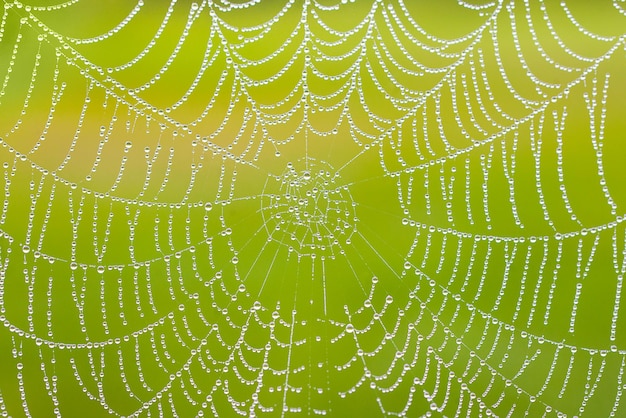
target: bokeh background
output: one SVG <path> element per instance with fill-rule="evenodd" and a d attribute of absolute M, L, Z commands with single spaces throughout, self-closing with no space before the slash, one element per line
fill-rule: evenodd
<path fill-rule="evenodd" d="M 0 201 L 0 413 L 4 416 L 274 416 L 297 415 L 364 416 L 624 416 L 622 396 L 626 353 L 621 286 L 626 267 L 625 208 L 626 4 L 620 1 L 272 1 L 226 2 L 88 0 L 3 2 L 0 26 Z"/>

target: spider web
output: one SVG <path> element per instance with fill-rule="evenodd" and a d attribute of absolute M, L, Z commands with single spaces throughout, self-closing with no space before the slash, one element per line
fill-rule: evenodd
<path fill-rule="evenodd" d="M 586 5 L 573 1 L 427 2 L 387 1 L 187 2 L 3 2 L 0 30 L 0 128 L 3 193 L 0 220 L 0 415 L 8 416 L 196 416 L 319 415 L 466 416 L 618 416 L 625 413 L 621 400 L 626 362 L 620 299 L 626 260 L 623 118 L 626 5 L 622 0 Z"/>

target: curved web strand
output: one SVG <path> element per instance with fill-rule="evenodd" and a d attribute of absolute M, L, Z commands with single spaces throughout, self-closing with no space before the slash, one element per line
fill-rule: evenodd
<path fill-rule="evenodd" d="M 57 3 L 4 1 L 0 26 L 0 188 L 0 415 L 5 416 L 178 416 L 356 416 L 621 416 L 626 353 L 621 294 L 626 265 L 625 206 L 621 102 L 624 86 L 625 14 L 618 0 L 597 11 L 600 23 L 582 2 L 460 1 L 445 7 L 402 1 L 165 2 L 99 5 L 78 0 Z"/>

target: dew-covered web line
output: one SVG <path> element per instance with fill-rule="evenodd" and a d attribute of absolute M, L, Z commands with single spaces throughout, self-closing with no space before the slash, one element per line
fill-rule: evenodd
<path fill-rule="evenodd" d="M 626 359 L 621 292 L 626 269 L 624 119 L 626 14 L 620 0 L 592 7 L 576 1 L 456 1 L 444 6 L 403 0 L 243 2 L 214 1 L 114 2 L 105 6 L 83 0 L 23 2 L 3 0 L 0 22 L 0 176 L 3 186 L 0 199 L 0 416 L 193 416 L 325 415 L 344 416 L 622 416 L 626 411 L 621 400 Z"/>

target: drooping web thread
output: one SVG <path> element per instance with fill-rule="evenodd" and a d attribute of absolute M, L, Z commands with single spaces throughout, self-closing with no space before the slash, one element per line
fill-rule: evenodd
<path fill-rule="evenodd" d="M 122 2 L 105 6 L 78 0 L 56 3 L 4 1 L 0 26 L 0 124 L 3 194 L 0 218 L 0 415 L 14 416 L 210 416 L 309 415 L 364 416 L 621 416 L 626 358 L 621 292 L 626 266 L 623 110 L 626 4 L 618 0 L 590 8 L 579 2 L 520 1 L 439 3 L 396 1 L 174 2 Z"/>

